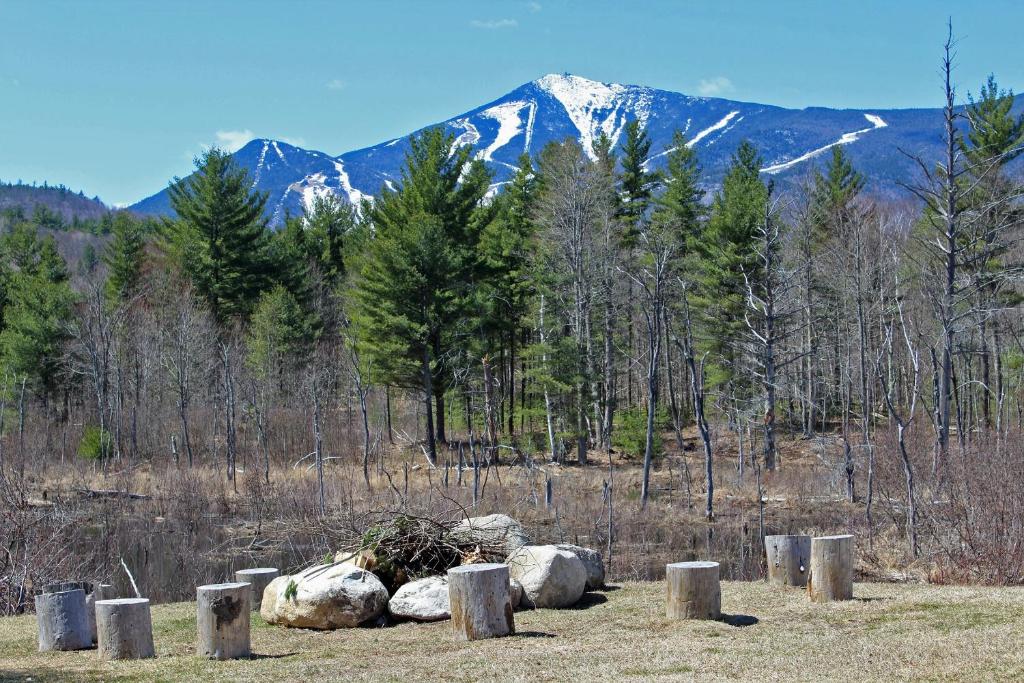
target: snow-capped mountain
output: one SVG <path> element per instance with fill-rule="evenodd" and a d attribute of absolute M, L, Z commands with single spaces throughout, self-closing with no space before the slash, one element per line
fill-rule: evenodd
<path fill-rule="evenodd" d="M 868 176 L 870 189 L 883 194 L 897 193 L 897 181 L 912 178 L 917 168 L 901 150 L 936 159 L 941 139 L 940 112 L 934 109 L 892 110 L 879 109 L 845 110 L 810 108 L 799 110 L 706 97 L 697 97 L 640 86 L 603 83 L 568 74 L 548 74 L 478 108 L 440 123 L 462 143 L 472 145 L 476 155 L 487 163 L 494 175 L 494 190 L 509 180 L 523 151 L 536 155 L 548 142 L 576 137 L 587 151 L 603 132 L 618 144 L 627 121 L 638 119 L 653 141 L 649 167 L 662 165 L 674 130 L 682 130 L 700 157 L 709 186 L 717 185 L 728 166 L 730 156 L 742 139 L 750 140 L 764 157 L 764 173 L 787 179 L 803 175 L 835 145 L 845 145 L 858 168 Z M 287 213 L 298 214 L 319 194 L 334 193 L 356 204 L 398 181 L 409 139 L 405 137 L 335 156 L 267 139 L 252 140 L 234 155 L 239 164 L 248 170 L 255 190 L 269 192 L 268 211 L 273 225 L 279 225 Z M 166 189 L 133 205 L 134 211 L 167 215 L 171 212 Z"/>

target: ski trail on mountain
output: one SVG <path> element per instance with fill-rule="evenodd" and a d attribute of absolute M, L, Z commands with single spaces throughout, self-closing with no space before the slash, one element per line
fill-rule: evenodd
<path fill-rule="evenodd" d="M 811 151 L 794 159 L 762 168 L 763 173 L 774 174 L 787 169 L 815 157 L 828 150 L 838 145 L 850 144 L 857 141 L 863 134 L 889 126 L 880 116 L 865 113 L 864 116 L 873 126 L 844 134 L 834 142 Z"/>
<path fill-rule="evenodd" d="M 494 139 L 490 145 L 476 155 L 485 161 L 493 161 L 493 154 L 506 145 L 521 132 L 521 120 L 520 113 L 524 107 L 528 107 L 530 103 L 523 101 L 514 101 L 501 104 L 483 111 L 479 115 L 498 121 L 499 129 Z"/>
<path fill-rule="evenodd" d="M 700 131 L 690 140 L 686 142 L 686 148 L 693 148 L 697 143 L 708 135 L 718 130 L 725 128 L 730 122 L 740 111 L 734 110 L 712 125 Z M 672 147 L 664 151 L 654 155 L 645 160 L 642 166 L 646 169 L 652 161 L 676 151 L 677 147 Z M 691 120 L 688 118 L 686 129 L 689 128 Z"/>

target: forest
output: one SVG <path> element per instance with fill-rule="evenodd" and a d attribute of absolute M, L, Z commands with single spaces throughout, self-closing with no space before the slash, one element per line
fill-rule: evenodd
<path fill-rule="evenodd" d="M 738 578 L 759 574 L 761 537 L 772 530 L 849 527 L 862 535 L 874 570 L 946 582 L 1019 583 L 1024 577 L 1024 544 L 1019 533 L 1024 505 L 1024 341 L 1021 314 L 1021 182 L 1012 163 L 1023 150 L 1024 121 L 993 77 L 961 103 L 948 45 L 944 64 L 942 159 L 921 159 L 901 201 L 876 199 L 841 144 L 799 182 L 774 183 L 753 145 L 739 145 L 721 187 L 707 188 L 693 147 L 677 132 L 661 170 L 647 167 L 652 144 L 635 120 L 617 145 L 604 136 L 589 150 L 571 138 L 521 160 L 514 178 L 494 192 L 484 163 L 440 128 L 413 136 L 400 181 L 359 207 L 325 194 L 275 232 L 267 227 L 266 200 L 227 152 L 213 148 L 196 160 L 196 173 L 170 184 L 175 218 L 157 222 L 118 212 L 101 231 L 110 236 L 89 268 L 70 268 L 37 220 L 9 211 L 0 249 L 0 612 L 20 611 L 31 588 L 60 574 L 111 571 L 127 558 L 155 596 L 178 597 L 239 553 L 269 552 L 295 565 L 321 556 L 365 517 L 387 510 L 517 510 L 553 535 L 584 537 L 605 550 L 613 575 L 647 577 L 658 563 L 643 557 L 652 547 L 723 555 L 723 570 Z M 139 535 L 173 522 L 164 568 L 138 548 Z"/>

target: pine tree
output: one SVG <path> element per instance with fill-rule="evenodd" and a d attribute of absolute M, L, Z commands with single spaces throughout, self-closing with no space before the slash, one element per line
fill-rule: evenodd
<path fill-rule="evenodd" d="M 384 384 L 424 390 L 428 459 L 436 461 L 435 436 L 444 441 L 444 394 L 451 382 L 454 358 L 462 346 L 457 342 L 471 313 L 471 294 L 480 271 L 478 247 L 481 231 L 493 215 L 493 209 L 480 209 L 491 178 L 481 161 L 472 161 L 469 146 L 455 147 L 455 137 L 435 127 L 411 139 L 399 189 L 382 193 L 370 212 L 374 235 L 367 241 L 353 295 L 353 323 L 364 354 Z"/>
<path fill-rule="evenodd" d="M 641 125 L 639 120 L 635 119 L 628 122 L 625 127 L 625 139 L 621 146 L 621 171 L 619 175 L 619 186 L 621 201 L 619 208 L 619 215 L 624 227 L 623 240 L 627 245 L 632 244 L 639 229 L 639 223 L 647 218 L 653 190 L 658 178 L 658 174 L 647 171 L 645 164 L 648 158 L 651 146 L 651 140 Z"/>
<path fill-rule="evenodd" d="M 313 342 L 314 332 L 307 316 L 294 295 L 280 284 L 261 295 L 249 322 L 247 338 L 247 364 L 258 378 L 265 381 L 273 378 L 275 373 L 287 370 L 307 358 Z"/>
<path fill-rule="evenodd" d="M 175 180 L 169 188 L 170 202 L 178 218 L 168 223 L 171 252 L 200 295 L 206 299 L 215 318 L 221 323 L 249 313 L 260 295 L 271 283 L 272 264 L 268 254 L 269 233 L 264 215 L 267 195 L 251 192 L 251 182 L 246 171 L 238 167 L 229 153 L 212 148 L 196 161 L 197 171 L 189 178 Z"/>
<path fill-rule="evenodd" d="M 145 240 L 144 228 L 142 224 L 125 213 L 118 213 L 113 222 L 112 232 L 113 237 L 102 256 L 109 272 L 106 290 L 108 301 L 125 301 L 137 293 L 141 278 L 144 260 Z"/>
<path fill-rule="evenodd" d="M 762 276 L 756 250 L 759 235 L 758 228 L 764 221 L 769 192 L 760 178 L 761 157 L 749 142 L 743 141 L 732 157 L 731 166 L 723 181 L 722 190 L 715 196 L 704 236 L 699 242 L 700 268 L 698 294 L 695 300 L 703 326 L 703 340 L 707 349 L 712 352 L 715 365 L 711 380 L 717 383 L 728 383 L 740 379 L 735 341 L 745 330 L 746 284 L 748 280 L 758 282 Z"/>
<path fill-rule="evenodd" d="M 688 145 L 685 136 L 679 131 L 675 131 L 666 160 L 666 167 L 663 174 L 664 190 L 656 200 L 652 220 L 668 227 L 675 232 L 684 252 L 688 254 L 694 250 L 701 238 L 702 221 L 708 211 L 702 202 L 705 192 L 700 186 L 701 168 L 696 154 Z"/>
<path fill-rule="evenodd" d="M 518 170 L 505 191 L 497 199 L 497 216 L 484 227 L 480 240 L 480 254 L 484 286 L 479 288 L 478 307 L 484 318 L 484 327 L 498 337 L 508 351 L 509 377 L 514 372 L 518 340 L 522 335 L 524 320 L 529 312 L 535 286 L 530 270 L 535 228 L 532 218 L 536 196 L 537 180 L 529 155 L 525 154 L 520 157 Z M 515 404 L 515 382 L 511 380 L 508 384 L 508 432 L 514 432 Z"/>
<path fill-rule="evenodd" d="M 0 332 L 0 353 L 5 365 L 17 377 L 27 378 L 36 389 L 45 396 L 51 395 L 58 386 L 61 376 L 64 342 L 68 339 L 67 322 L 71 315 L 75 297 L 68 283 L 67 269 L 52 237 L 39 239 L 35 229 L 27 224 L 22 224 L 0 242 L 3 266 L 3 328 Z"/>

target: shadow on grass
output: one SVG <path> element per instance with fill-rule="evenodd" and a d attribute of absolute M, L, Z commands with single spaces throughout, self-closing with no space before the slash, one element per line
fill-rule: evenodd
<path fill-rule="evenodd" d="M 288 652 L 290 653 L 276 654 L 264 654 L 252 653 L 246 658 L 249 659 L 255 660 L 270 659 L 280 659 L 295 656 L 299 654 L 298 652 Z"/>
<path fill-rule="evenodd" d="M 30 681 L 34 683 L 54 681 L 67 681 L 72 679 L 70 674 L 64 671 L 39 668 L 35 668 L 27 671 L 17 670 L 8 670 L 0 667 L 0 681 L 5 682 L 26 681 Z M 102 680 L 97 673 L 95 677 L 84 674 L 79 678 L 75 678 L 72 680 L 90 681 L 97 681 Z"/>
<path fill-rule="evenodd" d="M 556 638 L 555 634 L 537 631 L 518 631 L 510 637 L 523 638 Z"/>
<path fill-rule="evenodd" d="M 574 610 L 584 610 L 599 605 L 607 603 L 608 599 L 604 594 L 589 592 L 583 595 L 577 603 L 565 609 Z"/>
<path fill-rule="evenodd" d="M 876 597 L 854 597 L 850 599 L 857 602 L 864 602 L 866 603 L 884 601 L 891 601 L 895 600 L 895 597 L 889 596 L 880 596 Z"/>
<path fill-rule="evenodd" d="M 755 625 L 759 623 L 759 619 L 756 617 L 751 615 L 727 614 L 722 614 L 720 620 L 725 624 L 736 627 L 746 627 Z"/>

